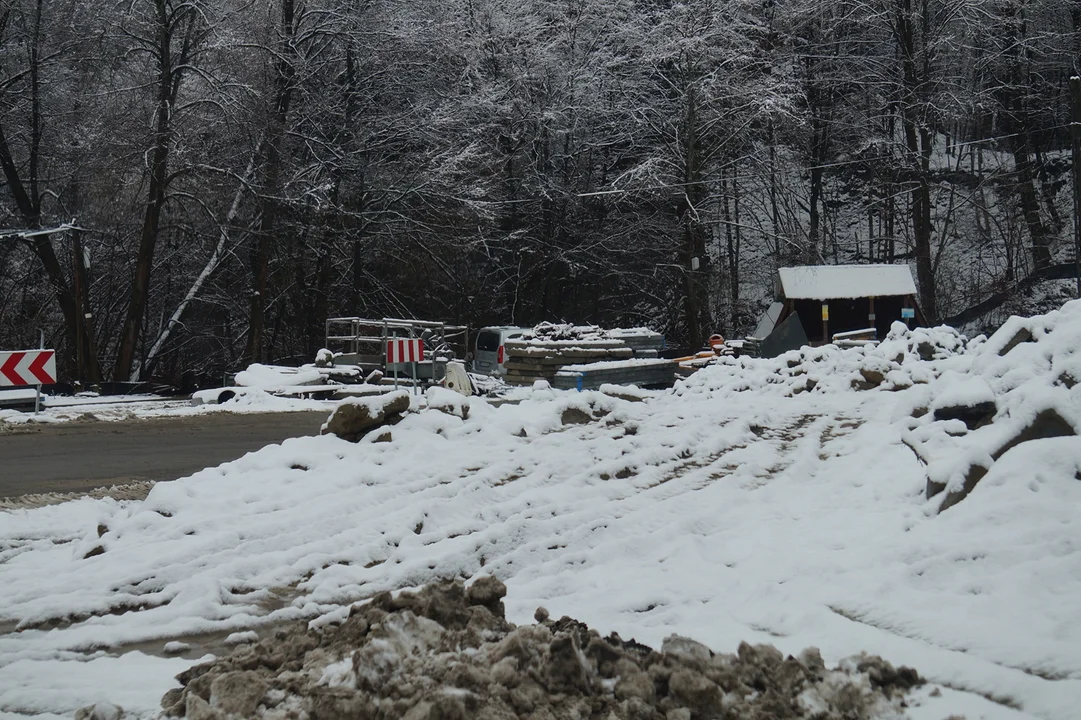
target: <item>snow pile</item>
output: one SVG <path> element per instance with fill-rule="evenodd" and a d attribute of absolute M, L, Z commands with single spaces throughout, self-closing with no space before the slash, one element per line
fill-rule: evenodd
<path fill-rule="evenodd" d="M 991 720 L 1070 720 L 1081 705 L 1081 544 L 1081 495 L 1075 437 L 1026 440 L 1003 452 L 964 501 L 940 513 L 941 498 L 927 498 L 928 467 L 901 438 L 931 428 L 943 443 L 981 439 L 971 450 L 991 453 L 992 427 L 1051 409 L 1071 424 L 1077 417 L 1081 303 L 1070 303 L 1058 314 L 1016 323 L 1032 337 L 970 341 L 943 329 L 892 334 L 875 348 L 811 348 L 773 360 L 724 358 L 665 393 L 562 392 L 541 384 L 516 390 L 517 405 L 432 393 L 430 406 L 403 414 L 388 442 L 371 432 L 352 444 L 330 435 L 292 439 L 182 480 L 155 485 L 144 502 L 82 499 L 45 508 L 0 512 L 0 712 L 71 713 L 94 702 L 115 702 L 133 716 L 151 716 L 178 671 L 234 633 L 257 633 L 264 643 L 282 623 L 307 619 L 317 628 L 348 620 L 351 605 L 382 593 L 488 574 L 507 584 L 506 618 L 523 626 L 539 605 L 656 648 L 674 633 L 720 649 L 770 643 L 786 656 L 816 646 L 830 667 L 864 651 L 918 670 L 929 684 L 907 695 L 905 714 L 915 720 L 939 720 L 951 714 Z M 996 403 L 992 421 L 934 418 L 954 402 L 987 403 L 989 386 Z M 329 655 L 319 671 L 329 698 L 350 681 L 347 656 Z M 191 646 L 184 658 L 164 655 L 170 641 Z M 137 688 L 124 671 L 138 662 Z"/>
<path fill-rule="evenodd" d="M 787 658 L 773 646 L 740 644 L 737 655 L 716 654 L 696 641 L 675 634 L 665 639 L 660 652 L 612 633 L 607 637 L 568 617 L 553 622 L 542 607 L 536 611 L 537 624 L 517 627 L 506 621 L 502 603 L 507 588 L 493 577 L 481 577 L 466 589 L 460 581 L 427 586 L 417 593 L 381 594 L 368 603 L 353 607 L 341 625 L 312 629 L 302 622 L 276 631 L 273 637 L 217 661 L 196 666 L 179 675 L 184 687 L 170 690 L 161 702 L 168 716 L 214 720 L 231 715 L 246 718 L 314 717 L 319 718 L 630 718 L 640 719 L 736 717 L 845 719 L 859 717 L 902 718 L 905 692 L 922 683 L 915 671 L 868 656 L 853 657 L 830 671 L 815 648 Z"/>

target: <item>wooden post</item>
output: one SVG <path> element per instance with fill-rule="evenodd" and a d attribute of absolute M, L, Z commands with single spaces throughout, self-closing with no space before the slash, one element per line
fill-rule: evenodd
<path fill-rule="evenodd" d="M 875 307 L 875 297 L 870 295 L 869 300 L 869 316 L 868 314 L 869 325 L 871 328 L 875 328 L 875 336 L 877 340 L 876 318 Z"/>
<path fill-rule="evenodd" d="M 830 338 L 828 328 L 829 322 L 829 308 L 828 303 L 823 302 L 822 307 L 823 338 L 823 342 L 828 344 L 830 342 Z"/>

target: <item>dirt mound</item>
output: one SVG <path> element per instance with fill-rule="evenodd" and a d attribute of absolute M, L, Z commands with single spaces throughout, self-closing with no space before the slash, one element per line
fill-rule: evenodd
<path fill-rule="evenodd" d="M 568 617 L 552 621 L 545 610 L 537 609 L 538 624 L 518 627 L 506 621 L 501 600 L 507 590 L 499 580 L 485 577 L 466 588 L 461 581 L 428 586 L 416 593 L 384 594 L 353 608 L 342 624 L 315 630 L 302 623 L 216 661 L 196 666 L 178 676 L 184 687 L 167 692 L 162 704 L 168 716 L 207 719 L 235 717 L 387 720 L 514 719 L 694 720 L 712 718 L 731 720 L 810 718 L 818 720 L 900 716 L 905 691 L 922 682 L 914 670 L 894 667 L 877 657 L 861 656 L 829 671 L 815 648 L 788 658 L 771 646 L 741 644 L 736 655 L 717 654 L 694 640 L 672 635 L 658 651 L 612 634 L 607 637 Z"/>

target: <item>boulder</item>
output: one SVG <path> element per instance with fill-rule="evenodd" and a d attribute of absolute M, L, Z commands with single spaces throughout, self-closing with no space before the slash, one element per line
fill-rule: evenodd
<path fill-rule="evenodd" d="M 1036 414 L 1032 420 L 1011 436 L 996 450 L 990 456 L 992 461 L 997 461 L 1011 449 L 1021 444 L 1032 440 L 1062 437 L 1071 437 L 1077 435 L 1076 429 L 1053 408 L 1045 408 Z M 974 462 L 967 470 L 962 488 L 948 493 L 940 504 L 939 511 L 943 511 L 964 500 L 989 471 L 989 467 Z M 928 479 L 925 495 L 930 498 L 946 490 L 946 485 Z"/>
<path fill-rule="evenodd" d="M 877 386 L 883 383 L 885 379 L 885 374 L 880 369 L 867 367 L 860 367 L 860 373 L 866 383 L 872 386 Z"/>
<path fill-rule="evenodd" d="M 465 398 L 466 393 L 461 393 L 457 391 L 441 387 L 433 386 L 426 391 L 426 399 L 428 408 L 434 410 L 463 419 L 469 419 L 469 401 Z"/>
<path fill-rule="evenodd" d="M 1009 450 L 1024 442 L 1039 439 L 1076 436 L 1077 432 L 1071 423 L 1066 420 L 1053 408 L 1045 408 L 1036 414 L 1033 420 L 991 455 L 996 461 Z"/>
<path fill-rule="evenodd" d="M 579 408 L 571 407 L 563 410 L 561 414 L 561 423 L 565 425 L 589 424 L 593 419 L 592 416 Z"/>
<path fill-rule="evenodd" d="M 1024 343 L 1034 342 L 1035 340 L 1030 330 L 1024 326 L 1015 331 L 1014 335 L 1002 346 L 998 353 L 999 356 L 1004 356 L 1018 346 Z"/>
<path fill-rule="evenodd" d="M 998 410 L 995 401 L 991 400 L 970 404 L 952 405 L 944 407 L 939 407 L 934 410 L 934 420 L 946 420 L 957 419 L 962 421 L 971 431 L 989 422 Z"/>
<path fill-rule="evenodd" d="M 386 425 L 396 423 L 410 407 L 410 395 L 405 390 L 374 397 L 348 399 L 339 404 L 321 430 L 321 434 L 332 434 L 351 442 L 357 442 L 373 429 Z"/>
<path fill-rule="evenodd" d="M 970 431 L 991 422 L 998 410 L 995 392 L 986 380 L 981 377 L 950 376 L 943 378 L 949 381 L 934 400 L 932 406 L 934 420 L 948 420 L 957 419 L 963 421 Z"/>
<path fill-rule="evenodd" d="M 948 493 L 941 503 L 939 508 L 940 512 L 949 508 L 966 498 L 990 469 L 979 463 L 973 463 L 966 472 L 962 489 Z M 926 497 L 930 498 L 946 490 L 945 484 L 928 479 L 926 487 Z"/>

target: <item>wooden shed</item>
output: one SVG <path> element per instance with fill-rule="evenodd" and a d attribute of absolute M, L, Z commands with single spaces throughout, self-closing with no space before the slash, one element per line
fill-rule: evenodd
<path fill-rule="evenodd" d="M 905 322 L 911 327 L 926 324 L 916 301 L 916 287 L 908 265 L 880 265 L 803 266 L 779 268 L 775 280 L 775 295 L 777 299 L 761 319 L 753 335 L 759 338 L 767 338 L 793 316 L 797 317 L 807 341 L 813 344 L 828 342 L 834 334 L 872 328 L 876 329 L 878 338 L 884 337 L 895 320 Z"/>

